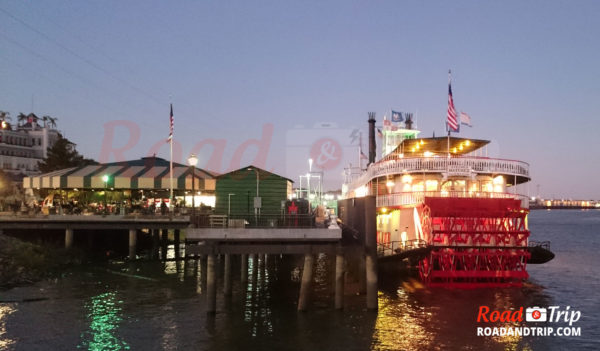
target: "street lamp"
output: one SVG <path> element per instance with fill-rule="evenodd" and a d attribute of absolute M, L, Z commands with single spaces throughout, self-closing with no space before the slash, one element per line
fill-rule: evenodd
<path fill-rule="evenodd" d="M 106 214 L 107 210 L 107 189 L 107 183 L 109 179 L 109 176 L 105 174 L 105 175 L 102 176 L 102 179 L 104 183 L 104 211 Z"/>
<path fill-rule="evenodd" d="M 198 160 L 198 158 L 193 154 L 191 154 L 188 158 L 188 164 L 190 165 L 192 172 L 192 219 L 195 219 L 195 168 L 197 164 Z"/>

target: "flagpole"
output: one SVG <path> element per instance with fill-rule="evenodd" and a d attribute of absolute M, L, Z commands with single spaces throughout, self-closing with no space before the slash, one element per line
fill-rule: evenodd
<path fill-rule="evenodd" d="M 448 131 L 447 138 L 447 146 L 448 160 L 450 157 L 450 131 L 450 127 L 447 120 L 446 125 Z M 448 75 L 448 77 L 449 87 L 451 83 L 451 71 L 449 68 Z"/>
<path fill-rule="evenodd" d="M 359 170 L 362 170 L 362 132 L 359 132 L 359 140 L 358 157 L 358 164 Z"/>
<path fill-rule="evenodd" d="M 170 127 L 171 128 L 170 143 L 170 194 L 169 203 L 171 211 L 171 212 L 174 211 L 173 198 L 173 144 L 173 124 L 172 103 L 171 106 Z M 194 195 L 193 193 L 192 196 Z"/>

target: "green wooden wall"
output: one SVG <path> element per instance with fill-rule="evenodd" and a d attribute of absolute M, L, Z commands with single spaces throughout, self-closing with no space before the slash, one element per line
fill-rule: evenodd
<path fill-rule="evenodd" d="M 215 213 L 220 214 L 227 214 L 228 208 L 228 194 L 232 193 L 230 205 L 231 207 L 231 215 L 245 215 L 254 213 L 254 205 L 253 200 L 256 195 L 256 171 L 244 168 L 239 170 L 224 174 L 218 177 L 216 183 L 216 198 Z M 281 214 L 281 202 L 287 199 L 288 183 L 292 182 L 285 178 L 258 168 L 250 167 L 259 171 L 259 195 L 262 199 L 262 205 L 261 214 Z"/>

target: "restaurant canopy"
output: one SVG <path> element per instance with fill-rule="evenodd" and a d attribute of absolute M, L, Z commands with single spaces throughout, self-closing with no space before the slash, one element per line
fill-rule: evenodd
<path fill-rule="evenodd" d="M 28 189 L 102 189 L 104 188 L 136 190 L 140 189 L 147 190 L 170 189 L 170 168 L 169 161 L 156 157 L 145 157 L 137 160 L 84 166 L 64 169 L 35 176 L 25 177 L 23 181 L 23 188 Z M 173 162 L 173 190 L 192 190 L 192 167 Z M 201 191 L 214 191 L 216 182 L 214 175 L 202 169 L 196 168 L 194 174 L 196 179 L 194 189 Z M 105 175 L 107 180 L 105 185 Z"/>

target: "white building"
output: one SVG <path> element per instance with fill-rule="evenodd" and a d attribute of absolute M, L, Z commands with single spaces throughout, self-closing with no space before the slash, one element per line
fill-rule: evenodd
<path fill-rule="evenodd" d="M 45 123 L 39 124 L 40 119 L 33 113 L 28 116 L 26 123 L 15 127 L 5 121 L 0 121 L 0 169 L 6 173 L 13 174 L 35 175 L 40 173 L 38 163 L 47 156 L 47 151 L 48 147 L 52 147 L 59 137 L 59 132 Z"/>

